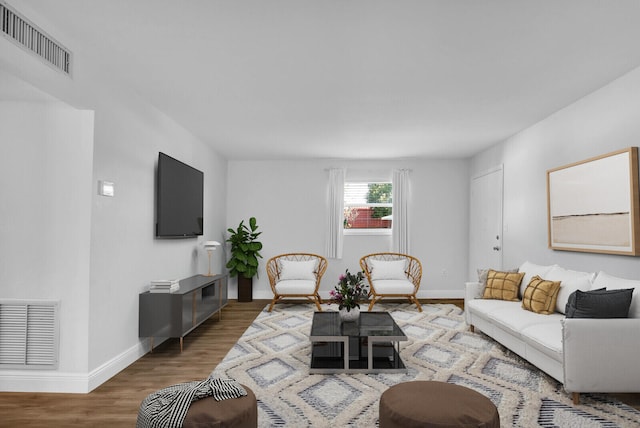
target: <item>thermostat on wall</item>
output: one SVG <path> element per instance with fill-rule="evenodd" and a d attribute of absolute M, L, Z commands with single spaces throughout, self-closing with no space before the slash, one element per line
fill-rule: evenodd
<path fill-rule="evenodd" d="M 115 193 L 115 185 L 113 182 L 107 181 L 101 181 L 103 180 L 99 181 L 99 194 L 103 196 L 113 197 Z"/>

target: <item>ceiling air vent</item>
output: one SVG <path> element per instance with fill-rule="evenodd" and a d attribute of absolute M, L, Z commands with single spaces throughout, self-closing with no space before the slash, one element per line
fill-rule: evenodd
<path fill-rule="evenodd" d="M 5 3 L 0 0 L 0 30 L 4 36 L 15 42 L 23 48 L 35 54 L 44 60 L 49 65 L 69 75 L 71 68 L 71 52 L 17 12 Z"/>

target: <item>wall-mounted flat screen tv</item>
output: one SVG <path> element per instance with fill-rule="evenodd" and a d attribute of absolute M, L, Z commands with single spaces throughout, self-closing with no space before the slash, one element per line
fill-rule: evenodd
<path fill-rule="evenodd" d="M 203 235 L 203 191 L 204 173 L 198 170 L 161 152 L 158 157 L 156 196 L 156 237 L 192 237 Z"/>

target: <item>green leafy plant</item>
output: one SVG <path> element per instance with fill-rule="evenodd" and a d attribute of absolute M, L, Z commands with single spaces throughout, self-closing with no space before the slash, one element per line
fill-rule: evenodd
<path fill-rule="evenodd" d="M 231 256 L 226 266 L 229 270 L 230 277 L 241 275 L 246 278 L 251 278 L 257 274 L 259 265 L 258 258 L 262 258 L 260 251 L 263 247 L 261 242 L 257 241 L 258 236 L 263 232 L 257 232 L 258 227 L 255 217 L 251 217 L 248 226 L 242 220 L 236 230 L 229 228 L 227 229 L 231 236 L 225 241 L 231 243 Z"/>
<path fill-rule="evenodd" d="M 367 200 L 368 203 L 391 203 L 392 199 L 392 183 L 369 183 L 368 187 Z M 373 207 L 372 218 L 381 218 L 392 214 L 392 207 Z"/>

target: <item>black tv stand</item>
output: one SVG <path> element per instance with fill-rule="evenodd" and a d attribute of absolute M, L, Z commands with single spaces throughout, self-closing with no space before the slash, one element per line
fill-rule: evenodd
<path fill-rule="evenodd" d="M 151 352 L 153 352 L 154 337 L 168 337 L 180 339 L 180 350 L 183 351 L 183 338 L 189 333 L 217 312 L 221 320 L 222 308 L 228 304 L 227 274 L 222 274 L 213 276 L 197 275 L 179 281 L 180 289 L 172 293 L 153 293 L 149 291 L 139 294 L 139 337 L 151 337 Z"/>

